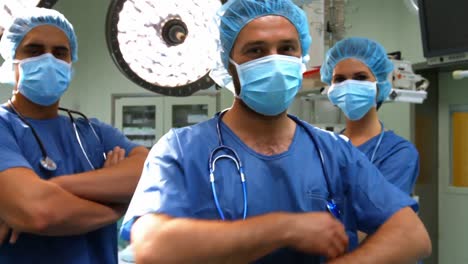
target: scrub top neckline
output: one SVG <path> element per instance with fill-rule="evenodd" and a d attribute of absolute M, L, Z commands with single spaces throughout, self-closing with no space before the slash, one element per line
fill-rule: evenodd
<path fill-rule="evenodd" d="M 368 145 L 369 145 L 375 141 L 379 139 L 380 134 L 379 134 L 375 136 L 374 136 L 363 143 L 360 145 L 355 147 L 358 148 L 362 148 L 367 146 Z M 385 130 L 383 135 L 393 133 L 393 131 L 391 130 Z M 382 144 L 383 142 L 385 140 L 382 140 Z M 382 137 L 385 138 L 385 137 L 386 136 Z"/>
<path fill-rule="evenodd" d="M 48 122 L 60 120 L 62 117 L 63 116 L 59 114 L 58 113 L 56 117 L 55 117 L 44 119 L 38 119 L 27 117 L 23 117 L 29 122 L 38 124 L 42 123 L 46 123 Z M 11 114 L 17 116 L 13 111 L 11 108 L 4 104 L 3 104 L 0 106 Z"/>
<path fill-rule="evenodd" d="M 296 126 L 293 138 L 287 150 L 281 153 L 272 155 L 266 155 L 259 153 L 255 151 L 247 145 L 228 127 L 222 119 L 221 122 L 220 121 L 222 133 L 225 132 L 230 135 L 230 137 L 234 139 L 234 141 L 252 155 L 264 160 L 273 160 L 282 158 L 289 155 L 294 150 L 298 136 L 299 136 L 299 130 L 303 128 L 290 118 L 296 125 Z"/>

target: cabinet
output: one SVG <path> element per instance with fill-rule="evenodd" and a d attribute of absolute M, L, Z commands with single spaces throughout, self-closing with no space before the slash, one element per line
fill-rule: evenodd
<path fill-rule="evenodd" d="M 131 140 L 146 147 L 151 148 L 163 134 L 167 132 L 172 128 L 177 128 L 195 124 L 206 120 L 212 117 L 217 111 L 217 94 L 199 95 L 187 97 L 170 97 L 160 96 L 146 97 L 114 96 L 114 125 L 118 128 Z"/>

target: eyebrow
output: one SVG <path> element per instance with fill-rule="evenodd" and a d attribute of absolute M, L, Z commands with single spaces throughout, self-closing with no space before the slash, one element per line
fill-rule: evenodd
<path fill-rule="evenodd" d="M 30 43 L 23 46 L 23 49 L 29 49 L 40 48 L 44 48 L 44 46 L 43 44 L 35 43 Z M 53 49 L 56 50 L 65 51 L 69 51 L 69 48 L 67 46 L 59 45 L 58 46 L 54 46 Z"/>
<path fill-rule="evenodd" d="M 361 72 L 357 72 L 352 75 L 368 75 L 370 74 L 364 71 L 359 71 Z"/>
<path fill-rule="evenodd" d="M 267 44 L 267 42 L 266 41 L 258 40 L 256 41 L 246 42 L 248 43 L 244 44 L 241 50 L 242 51 L 244 52 L 246 49 L 257 46 L 261 46 Z M 292 44 L 297 45 L 299 44 L 299 40 L 297 39 L 284 39 L 279 41 L 281 45 L 282 44 Z"/>

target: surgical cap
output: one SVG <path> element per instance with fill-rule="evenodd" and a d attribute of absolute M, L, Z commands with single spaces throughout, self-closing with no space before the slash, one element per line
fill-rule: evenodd
<path fill-rule="evenodd" d="M 382 45 L 372 40 L 365 38 L 353 37 L 339 41 L 327 52 L 325 60 L 320 71 L 321 75 L 321 79 L 324 83 L 331 84 L 334 69 L 340 61 L 350 58 L 356 59 L 362 61 L 370 70 L 372 72 L 378 83 L 379 93 L 377 97 L 377 102 L 381 103 L 389 96 L 392 86 L 388 78 L 390 73 L 393 71 L 393 63 L 388 58 L 385 50 Z"/>
<path fill-rule="evenodd" d="M 228 69 L 229 60 L 230 54 L 239 33 L 245 25 L 255 19 L 263 16 L 274 15 L 282 16 L 289 20 L 296 28 L 298 32 L 301 45 L 303 58 L 308 58 L 308 53 L 312 40 L 309 31 L 307 18 L 304 12 L 290 0 L 230 0 L 220 9 L 220 30 L 221 52 L 221 59 L 225 68 Z"/>
<path fill-rule="evenodd" d="M 0 41 L 0 54 L 6 62 L 11 62 L 15 57 L 17 48 L 27 33 L 37 26 L 46 25 L 52 25 L 58 27 L 65 33 L 68 38 L 71 51 L 71 58 L 74 63 L 78 59 L 77 52 L 77 39 L 72 25 L 62 14 L 55 10 L 43 8 L 31 8 L 24 12 L 23 12 L 12 20 L 12 24 L 7 28 L 6 28 Z"/>

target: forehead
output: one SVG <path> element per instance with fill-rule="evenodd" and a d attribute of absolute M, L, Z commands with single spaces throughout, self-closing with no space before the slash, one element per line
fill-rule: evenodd
<path fill-rule="evenodd" d="M 365 72 L 370 73 L 372 76 L 373 74 L 366 64 L 364 63 L 360 60 L 353 58 L 350 58 L 339 61 L 336 65 L 333 72 L 335 74 L 341 74 L 346 75 L 355 73 L 360 72 Z"/>
<path fill-rule="evenodd" d="M 18 47 L 22 47 L 31 44 L 36 44 L 53 47 L 56 46 L 63 46 L 69 48 L 69 41 L 67 35 L 59 28 L 55 26 L 51 25 L 42 25 L 34 28 L 27 33 Z"/>
<path fill-rule="evenodd" d="M 299 41 L 299 36 L 296 27 L 286 18 L 282 16 L 274 15 L 269 15 L 256 18 L 244 26 L 242 30 L 240 31 L 234 45 L 242 45 L 254 41 L 277 41 L 287 39 L 289 40 L 294 39 Z"/>

